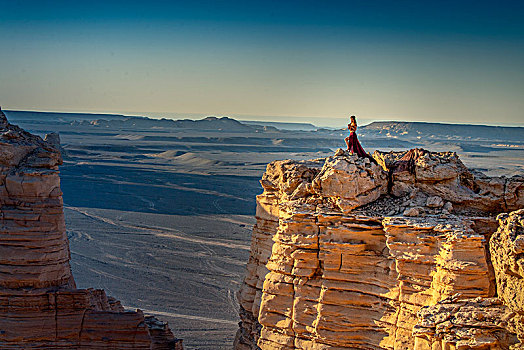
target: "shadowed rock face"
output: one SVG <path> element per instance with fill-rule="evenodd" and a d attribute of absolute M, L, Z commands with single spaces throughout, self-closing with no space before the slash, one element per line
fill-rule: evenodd
<path fill-rule="evenodd" d="M 241 321 L 235 342 L 235 349 L 421 349 L 493 349 L 506 348 L 518 342 L 516 327 L 522 324 L 504 300 L 497 299 L 498 269 L 492 261 L 488 241 L 498 225 L 494 215 L 503 210 L 523 207 L 523 178 L 488 178 L 467 169 L 454 153 L 435 153 L 422 150 L 412 150 L 401 154 L 377 152 L 374 156 L 382 167 L 339 150 L 331 157 L 309 161 L 277 161 L 269 164 L 261 182 L 264 192 L 257 197 L 257 211 L 245 281 L 238 294 Z M 479 324 L 474 321 L 476 316 L 485 318 Z M 498 316 L 506 318 L 504 322 L 497 321 Z M 436 305 L 431 309 L 422 307 Z"/>
<path fill-rule="evenodd" d="M 58 135 L 48 135 L 44 140 L 9 123 L 0 109 L 0 224 L 0 349 L 31 348 L 74 349 L 181 349 L 181 342 L 176 340 L 165 323 L 150 318 L 145 319 L 141 311 L 127 313 L 116 299 L 107 297 L 103 290 L 85 289 L 76 289 L 69 262 L 70 254 L 65 228 L 58 166 L 62 164 Z"/>
<path fill-rule="evenodd" d="M 3 114 L 0 110 L 0 163 L 1 169 L 0 186 L 1 218 L 2 222 L 0 248 L 0 287 L 13 288 L 76 287 L 69 264 L 70 254 L 65 228 L 58 166 L 63 163 L 56 144 L 43 141 L 40 137 L 32 135 L 17 127 L 9 125 Z"/>

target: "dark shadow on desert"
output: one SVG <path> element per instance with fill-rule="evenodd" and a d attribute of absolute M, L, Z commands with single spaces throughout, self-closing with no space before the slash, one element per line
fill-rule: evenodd
<path fill-rule="evenodd" d="M 61 168 L 62 180 L 61 186 L 64 193 L 64 202 L 69 206 L 108 209 L 163 214 L 186 215 L 230 214 L 237 215 L 254 215 L 255 205 L 253 199 L 260 191 L 257 177 L 242 176 L 206 175 L 175 173 L 167 171 L 156 171 L 133 167 L 95 164 L 87 165 L 66 165 Z"/>

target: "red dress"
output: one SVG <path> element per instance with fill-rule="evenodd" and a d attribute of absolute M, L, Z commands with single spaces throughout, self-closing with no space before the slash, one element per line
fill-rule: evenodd
<path fill-rule="evenodd" d="M 354 152 L 355 154 L 356 152 L 359 157 L 369 157 L 369 156 L 364 150 L 358 140 L 356 132 L 352 131 L 351 131 L 349 135 L 349 142 L 348 140 L 349 146 L 349 150 Z"/>
<path fill-rule="evenodd" d="M 349 130 L 348 151 L 352 151 L 358 155 L 359 157 L 363 157 L 368 158 L 373 162 L 376 164 L 376 160 L 372 157 L 366 152 L 365 151 L 359 142 L 357 136 L 356 132 L 357 126 L 354 124 L 350 124 L 348 128 Z"/>

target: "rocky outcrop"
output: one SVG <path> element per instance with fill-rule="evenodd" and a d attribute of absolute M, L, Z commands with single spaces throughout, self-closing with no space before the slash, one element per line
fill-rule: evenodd
<path fill-rule="evenodd" d="M 412 195 L 417 192 L 421 192 L 429 196 L 437 196 L 449 202 L 456 208 L 461 209 L 463 214 L 491 214 L 516 210 L 524 206 L 524 181 L 522 176 L 515 176 L 510 178 L 502 177 L 489 177 L 479 172 L 466 168 L 455 152 L 431 152 L 421 149 L 414 149 L 407 152 L 375 152 L 374 156 L 390 177 L 390 193 L 395 196 Z"/>
<path fill-rule="evenodd" d="M 524 349 L 524 280 L 523 237 L 524 210 L 521 209 L 507 214 L 500 214 L 497 218 L 499 222 L 499 227 L 491 237 L 489 243 L 490 258 L 486 259 L 492 266 L 496 280 L 496 294 L 499 298 L 487 299 L 482 298 L 472 299 L 465 299 L 461 296 L 454 298 L 462 300 L 448 300 L 441 302 L 434 306 L 422 308 L 418 314 L 419 321 L 413 332 L 415 339 L 415 350 L 450 349 Z"/>
<path fill-rule="evenodd" d="M 235 342 L 235 349 L 414 349 L 439 349 L 441 334 L 446 332 L 439 323 L 458 310 L 469 316 L 471 308 L 489 305 L 494 309 L 483 314 L 488 318 L 504 314 L 517 325 L 515 314 L 497 299 L 497 286 L 488 243 L 498 224 L 493 213 L 524 207 L 523 178 L 488 178 L 466 168 L 454 153 L 436 153 L 420 150 L 398 153 L 374 153 L 379 165 L 340 150 L 331 157 L 309 161 L 277 161 L 269 164 L 261 182 L 264 192 L 257 197 L 257 222 L 253 231 L 251 250 L 245 281 L 238 294 L 241 321 Z M 467 317 L 462 315 L 448 343 L 454 346 L 483 339 L 505 337 L 499 344 L 513 344 L 516 340 L 516 331 L 506 327 L 506 323 L 496 322 L 478 332 L 463 332 L 459 330 Z M 438 304 L 460 294 L 461 305 Z M 504 184 L 501 188 L 489 189 L 489 183 Z M 423 308 L 430 305 L 442 305 L 431 309 Z"/>
<path fill-rule="evenodd" d="M 499 220 L 500 224 L 499 228 L 491 238 L 490 243 L 490 248 L 491 256 L 496 278 L 498 295 L 503 301 L 510 311 L 514 313 L 516 318 L 521 321 L 513 324 L 512 329 L 518 336 L 521 342 L 521 345 L 524 349 L 524 208 L 508 214 L 500 214 L 497 219 Z"/>
<path fill-rule="evenodd" d="M 480 298 L 468 299 L 449 298 L 439 302 L 435 305 L 423 307 L 419 312 L 419 323 L 414 327 L 413 332 L 415 339 L 414 349 L 418 350 L 435 349 L 476 349 L 480 350 L 489 349 L 502 349 L 517 348 L 519 341 L 514 332 L 508 331 L 508 327 L 512 329 L 517 321 L 514 314 L 497 298 Z"/>
<path fill-rule="evenodd" d="M 385 174 L 380 167 L 372 163 L 368 158 L 364 158 L 361 162 L 356 155 L 352 155 L 349 162 L 345 157 L 336 156 L 327 158 L 319 174 L 314 180 L 312 185 L 314 192 L 323 198 L 329 198 L 335 201 L 337 206 L 345 213 L 349 213 L 354 209 L 374 201 L 386 192 L 386 187 L 387 183 Z M 354 161 L 360 161 L 361 166 L 357 166 Z"/>
<path fill-rule="evenodd" d="M 58 135 L 48 135 L 45 140 L 10 124 L 0 109 L 0 260 L 0 349 L 182 349 L 181 341 L 174 338 L 166 324 L 155 319 L 145 318 L 141 311 L 126 312 L 117 300 L 107 297 L 103 290 L 87 289 L 76 289 L 70 266 L 70 253 L 65 227 L 58 167 L 62 162 L 59 147 Z"/>

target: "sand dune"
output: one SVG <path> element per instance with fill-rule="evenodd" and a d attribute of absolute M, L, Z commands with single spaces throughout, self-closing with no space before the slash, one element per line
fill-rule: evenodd
<path fill-rule="evenodd" d="M 192 152 L 183 152 L 172 150 L 161 152 L 161 153 L 151 155 L 152 157 L 161 158 L 174 163 L 181 165 L 185 165 L 195 167 L 210 167 L 215 166 L 226 165 L 229 163 L 222 161 L 214 160 L 206 158 L 199 154 Z"/>
<path fill-rule="evenodd" d="M 141 140 L 145 137 L 143 135 L 129 134 L 119 134 L 113 137 L 117 138 L 116 139 L 128 140 L 132 141 Z"/>

